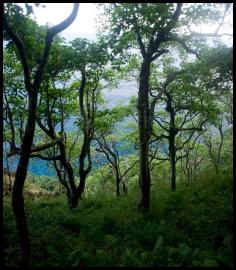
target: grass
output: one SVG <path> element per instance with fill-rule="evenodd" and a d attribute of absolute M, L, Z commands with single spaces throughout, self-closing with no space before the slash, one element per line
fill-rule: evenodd
<path fill-rule="evenodd" d="M 40 197 L 34 198 L 26 197 L 25 205 L 32 247 L 32 258 L 31 263 L 33 267 L 90 266 L 183 266 L 191 267 L 212 266 L 233 266 L 232 243 L 232 219 L 232 177 L 226 175 L 213 179 L 204 179 L 196 186 L 177 186 L 176 192 L 171 192 L 168 186 L 156 184 L 152 186 L 151 203 L 150 213 L 143 215 L 137 212 L 138 193 L 131 193 L 126 197 L 122 196 L 118 198 L 108 194 L 94 194 L 83 199 L 77 209 L 69 210 L 64 196 L 52 197 Z M 14 219 L 11 209 L 9 196 L 4 196 L 4 205 L 5 266 L 17 266 L 20 254 Z"/>

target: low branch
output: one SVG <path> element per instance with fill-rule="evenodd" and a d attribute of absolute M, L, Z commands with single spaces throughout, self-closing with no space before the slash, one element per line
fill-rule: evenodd
<path fill-rule="evenodd" d="M 124 175 L 128 175 L 127 174 L 134 166 L 139 160 L 136 160 L 124 173 L 121 177 L 121 180 L 126 176 Z"/>
<path fill-rule="evenodd" d="M 149 154 L 150 157 L 156 160 L 167 161 L 170 159 L 168 158 L 158 158 L 154 156 L 151 154 Z"/>
<path fill-rule="evenodd" d="M 192 31 L 191 32 L 190 38 L 191 37 L 198 36 L 198 37 L 202 36 L 203 37 L 215 37 L 228 36 L 233 37 L 233 34 L 229 33 L 223 33 L 219 34 L 213 33 L 199 33 Z"/>
<path fill-rule="evenodd" d="M 157 53 L 152 56 L 151 61 L 154 61 L 155 60 L 160 56 L 165 53 L 168 53 L 170 51 L 167 49 L 163 49 L 157 52 Z"/>
<path fill-rule="evenodd" d="M 41 121 L 37 116 L 36 121 L 38 125 L 44 132 L 45 133 L 51 137 L 50 134 L 51 136 L 50 130 L 49 132 L 49 128 L 48 130 L 42 123 Z"/>
<path fill-rule="evenodd" d="M 154 96 L 154 98 L 151 103 L 149 111 L 150 111 L 149 120 L 148 130 L 148 134 L 151 134 L 152 130 L 152 128 L 154 116 L 155 107 L 158 99 L 160 99 L 163 93 L 163 91 L 159 91 L 161 92 L 157 94 L 159 95 Z"/>
<path fill-rule="evenodd" d="M 53 161 L 56 160 L 60 160 L 61 159 L 61 155 L 59 155 L 52 157 L 43 156 L 39 154 L 32 154 L 31 153 L 30 158 L 39 158 L 43 160 Z"/>
<path fill-rule="evenodd" d="M 152 132 L 152 136 L 156 137 L 155 138 L 154 140 L 150 141 L 150 144 L 157 141 L 162 139 L 163 138 L 167 139 L 170 137 L 168 135 L 162 134 L 159 136 L 158 136 L 153 133 Z"/>
<path fill-rule="evenodd" d="M 58 139 L 40 146 L 32 147 L 30 153 L 32 153 L 42 151 L 54 146 L 61 140 L 59 139 Z M 9 154 L 8 152 L 8 157 L 10 157 L 17 154 L 20 155 L 22 154 L 21 149 L 17 147 L 17 148 L 14 149 L 14 151 L 11 151 Z"/>
<path fill-rule="evenodd" d="M 154 163 L 154 161 L 151 167 L 150 170 L 151 172 L 154 168 L 154 167 L 164 163 L 165 162 L 167 162 L 165 160 L 160 162 Z"/>
<path fill-rule="evenodd" d="M 163 129 L 169 133 L 171 131 L 169 129 L 164 126 L 155 118 L 153 120 Z"/>
<path fill-rule="evenodd" d="M 194 149 L 195 144 L 197 140 L 200 136 L 201 135 L 207 130 L 204 130 L 196 136 L 191 147 L 189 147 L 189 151 Z M 177 157 L 176 162 L 181 158 L 186 157 L 188 154 L 185 155 Z M 178 150 L 181 150 L 183 147 L 179 148 L 175 148 Z M 190 139 L 186 141 L 187 142 L 183 144 L 185 144 L 189 142 L 191 138 Z"/>
<path fill-rule="evenodd" d="M 180 38 L 179 37 L 174 35 L 170 35 L 168 40 L 171 41 L 173 41 L 179 44 L 184 48 L 187 53 L 194 54 L 198 59 L 200 58 L 200 54 L 196 51 L 192 49 L 187 45 L 185 40 Z"/>
<path fill-rule="evenodd" d="M 177 151 L 183 149 L 185 145 L 186 144 L 190 141 L 195 131 L 196 130 L 192 130 L 192 131 L 189 137 L 180 147 L 176 147 L 176 149 Z"/>

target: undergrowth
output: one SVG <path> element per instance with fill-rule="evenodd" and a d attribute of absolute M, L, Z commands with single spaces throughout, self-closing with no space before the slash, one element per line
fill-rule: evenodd
<path fill-rule="evenodd" d="M 233 239 L 232 216 L 232 177 L 226 175 L 212 179 L 203 179 L 196 185 L 187 187 L 179 185 L 176 192 L 171 192 L 169 186 L 157 184 L 152 186 L 151 201 L 151 208 L 148 214 L 140 214 L 137 210 L 138 194 L 133 193 L 117 198 L 113 195 L 99 193 L 84 198 L 77 209 L 69 210 L 65 196 L 26 198 L 25 205 L 32 247 L 31 265 L 35 267 L 52 266 L 56 267 L 67 266 L 167 266 L 207 267 L 228 266 L 233 266 L 232 243 Z M 20 252 L 13 214 L 12 214 L 9 195 L 4 200 L 4 242 L 5 266 L 18 266 Z"/>

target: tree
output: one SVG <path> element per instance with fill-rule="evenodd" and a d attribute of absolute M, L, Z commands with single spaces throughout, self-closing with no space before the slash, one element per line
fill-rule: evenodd
<path fill-rule="evenodd" d="M 176 186 L 176 163 L 182 156 L 177 157 L 176 155 L 177 151 L 181 150 L 191 139 L 196 131 L 200 132 L 196 139 L 204 131 L 203 126 L 209 119 L 210 115 L 214 116 L 214 100 L 212 95 L 210 95 L 209 91 L 204 91 L 202 84 L 196 81 L 193 72 L 186 74 L 186 70 L 182 70 L 180 71 L 169 71 L 166 81 L 160 86 L 156 88 L 160 95 L 163 91 L 164 95 L 160 98 L 159 107 L 154 114 L 154 122 L 165 132 L 158 135 L 153 132 L 153 138 L 152 143 L 158 140 L 163 139 L 168 141 L 168 157 L 164 158 L 156 157 L 160 160 L 169 160 L 170 164 L 171 188 L 175 192 Z M 152 100 L 155 100 L 158 95 Z M 165 105 L 164 109 L 161 108 Z"/>
<path fill-rule="evenodd" d="M 79 38 L 72 41 L 72 47 L 76 50 L 75 58 L 76 56 L 75 67 L 81 74 L 81 80 L 79 83 L 75 81 L 72 87 L 78 88 L 80 117 L 78 123 L 78 125 L 81 129 L 83 133 L 83 140 L 81 150 L 79 156 L 79 172 L 80 182 L 71 199 L 71 206 L 76 207 L 79 199 L 84 191 L 86 178 L 92 168 L 92 163 L 90 150 L 91 142 L 94 136 L 95 128 L 95 124 L 94 124 L 97 112 L 97 107 L 100 100 L 101 102 L 101 97 L 100 92 L 104 85 L 103 81 L 107 82 L 111 79 L 112 73 L 105 69 L 108 59 L 107 49 L 105 44 L 101 38 L 97 43 L 91 42 L 85 39 L 79 39 Z"/>
<path fill-rule="evenodd" d="M 116 106 L 111 109 L 103 110 L 105 111 L 100 111 L 96 120 L 96 124 L 97 126 L 96 131 L 96 135 L 95 139 L 97 143 L 96 151 L 104 154 L 110 168 L 112 169 L 115 180 L 116 186 L 116 194 L 118 198 L 120 195 L 120 182 L 123 186 L 123 191 L 126 195 L 128 191 L 127 183 L 125 182 L 125 178 L 130 170 L 134 167 L 137 161 L 132 162 L 132 166 L 128 164 L 128 160 L 121 156 L 121 146 L 118 147 L 118 139 L 117 130 L 116 126 L 118 122 L 124 121 L 124 118 L 129 115 L 129 107 L 123 106 Z M 126 162 L 126 169 L 122 169 L 122 163 Z"/>
<path fill-rule="evenodd" d="M 4 30 L 14 43 L 18 51 L 23 70 L 25 87 L 28 97 L 28 109 L 27 120 L 24 132 L 23 133 L 21 148 L 21 154 L 18 166 L 16 172 L 12 195 L 12 207 L 15 215 L 17 227 L 19 234 L 22 251 L 21 263 L 24 267 L 28 265 L 30 256 L 30 243 L 26 221 L 26 218 L 24 210 L 23 187 L 27 173 L 27 169 L 35 130 L 36 116 L 38 94 L 39 88 L 43 78 L 44 69 L 50 52 L 50 49 L 54 36 L 68 27 L 75 19 L 79 8 L 79 4 L 74 4 L 73 10 L 70 16 L 61 23 L 48 29 L 45 38 L 45 45 L 42 56 L 32 79 L 32 71 L 30 70 L 28 57 L 25 45 L 22 39 L 14 29 L 14 26 L 10 25 L 8 21 L 10 15 L 6 13 L 6 8 L 3 17 L 3 22 Z"/>
<path fill-rule="evenodd" d="M 138 46 L 141 54 L 142 60 L 139 77 L 138 108 L 139 142 L 139 165 L 140 169 L 139 178 L 141 197 L 139 204 L 139 209 L 146 212 L 149 208 L 150 198 L 150 180 L 149 157 L 149 143 L 151 136 L 151 130 L 153 119 L 150 113 L 149 96 L 149 89 L 150 67 L 152 62 L 159 59 L 162 55 L 169 52 L 170 45 L 177 44 L 181 46 L 188 52 L 199 56 L 198 52 L 189 47 L 188 42 L 194 39 L 193 35 L 180 34 L 185 28 L 189 26 L 189 21 L 194 24 L 198 24 L 200 20 L 206 19 L 216 21 L 222 13 L 208 5 L 202 4 L 188 7 L 183 11 L 181 2 L 176 5 L 172 3 L 162 3 L 158 4 L 148 3 L 120 4 L 115 3 L 104 5 L 105 20 L 105 25 L 102 30 L 105 31 L 105 28 L 111 29 L 110 34 L 112 40 L 112 44 L 116 44 L 114 52 Z M 181 20 L 179 15 L 184 15 Z"/>
<path fill-rule="evenodd" d="M 188 186 L 191 183 L 196 182 L 196 171 L 199 166 L 204 159 L 205 158 L 202 154 L 201 156 L 199 149 L 201 148 L 201 137 L 197 136 L 197 138 L 195 138 L 191 141 L 187 142 L 183 149 L 180 150 L 181 158 L 181 174 L 184 173 L 187 178 L 187 182 Z"/>
<path fill-rule="evenodd" d="M 41 87 L 40 88 L 40 97 L 37 108 L 36 120 L 39 127 L 44 134 L 36 138 L 34 147 L 31 152 L 30 158 L 38 158 L 52 162 L 60 182 L 63 184 L 67 191 L 67 196 L 70 208 L 76 207 L 79 199 L 84 189 L 85 179 L 91 169 L 90 144 L 93 137 L 94 121 L 98 104 L 102 102 L 101 91 L 107 81 L 106 86 L 113 84 L 113 72 L 108 69 L 104 69 L 108 56 L 103 42 L 93 43 L 85 39 L 77 39 L 72 42 L 72 46 L 66 46 L 62 44 L 63 39 L 57 38 L 53 44 Z M 71 151 L 75 146 L 81 133 L 83 137 L 82 146 L 78 150 L 79 162 L 80 186 L 76 187 L 74 176 L 74 169 L 71 163 Z M 77 118 L 78 131 L 76 137 L 70 148 L 68 145 L 67 134 L 64 127 L 66 122 L 73 114 Z M 71 83 L 69 81 L 75 76 L 78 71 L 85 74 Z M 20 154 L 20 149 L 16 148 L 8 155 Z M 87 157 L 89 165 L 87 169 L 84 168 Z M 60 132 L 55 131 L 60 126 Z M 44 153 L 37 153 L 44 150 Z M 52 152 L 49 148 L 54 148 Z M 81 59 L 79 63 L 77 59 Z"/>
<path fill-rule="evenodd" d="M 74 175 L 74 171 L 71 162 L 71 158 L 70 154 L 78 139 L 78 135 L 76 135 L 73 143 L 68 147 L 68 133 L 65 129 L 66 122 L 73 116 L 77 116 L 77 91 L 71 88 L 71 83 L 68 83 L 74 73 L 73 67 L 67 67 L 64 63 L 66 59 L 68 63 L 73 58 L 73 54 L 68 56 L 67 50 L 71 50 L 71 48 L 62 47 L 57 49 L 57 55 L 60 60 L 56 62 L 56 61 L 52 59 L 53 62 L 49 62 L 48 68 L 45 74 L 45 79 L 43 82 L 38 110 L 37 118 L 36 120 L 39 127 L 44 134 L 44 141 L 52 140 L 54 142 L 53 149 L 54 150 L 48 149 L 45 155 L 37 154 L 30 157 L 37 157 L 42 159 L 51 161 L 61 184 L 65 187 L 69 205 L 71 208 L 71 199 L 76 189 Z"/>
<path fill-rule="evenodd" d="M 210 158 L 216 174 L 220 173 L 219 172 L 219 167 L 221 155 L 222 147 L 224 139 L 224 127 L 228 124 L 226 123 L 228 122 L 224 123 L 224 118 L 222 117 L 214 121 L 214 125 L 209 127 L 208 132 L 203 135 L 203 142 L 206 147 L 207 147 L 209 156 Z M 217 135 L 218 132 L 218 137 Z"/>
<path fill-rule="evenodd" d="M 44 93 L 41 97 L 37 122 L 42 131 L 51 139 L 56 142 L 53 151 L 48 150 L 48 157 L 36 156 L 47 160 L 51 160 L 55 169 L 60 182 L 65 187 L 69 205 L 71 209 L 76 207 L 81 196 L 84 190 L 86 177 L 91 170 L 92 164 L 90 150 L 90 145 L 94 135 L 94 121 L 96 116 L 98 104 L 102 101 L 101 94 L 101 90 L 104 86 L 101 80 L 108 81 L 112 78 L 110 73 L 104 70 L 104 66 L 107 60 L 107 54 L 102 42 L 91 42 L 85 39 L 77 39 L 72 41 L 70 46 L 58 46 L 54 52 L 57 56 L 56 63 L 52 57 L 52 62 L 49 62 L 46 79 L 44 83 Z M 78 119 L 73 123 L 79 128 L 74 142 L 69 146 L 67 133 L 64 127 L 66 122 L 73 114 Z M 75 182 L 74 167 L 71 160 L 71 152 L 77 143 L 80 134 L 83 138 L 80 147 L 75 148 L 80 152 L 76 154 L 79 160 L 79 186 L 77 187 Z M 65 84 L 73 77 L 76 79 L 68 86 Z M 60 125 L 60 131 L 56 132 L 56 125 Z M 81 77 L 76 77 L 79 70 Z M 63 87 L 58 86 L 62 83 Z"/>

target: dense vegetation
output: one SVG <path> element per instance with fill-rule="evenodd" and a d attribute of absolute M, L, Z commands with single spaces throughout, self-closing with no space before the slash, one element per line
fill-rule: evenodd
<path fill-rule="evenodd" d="M 233 122 L 232 97 L 232 48 L 220 39 L 232 33 L 222 33 L 221 29 L 229 24 L 233 5 L 210 3 L 195 4 L 167 3 L 99 4 L 101 20 L 96 41 L 76 37 L 69 44 L 58 34 L 71 25 L 77 16 L 80 4 L 74 4 L 71 14 L 62 22 L 55 26 L 39 26 L 31 16 L 39 4 L 24 4 L 25 8 L 11 2 L 4 6 L 3 116 L 4 122 L 3 142 L 4 152 L 3 192 L 4 196 L 4 266 L 136 266 L 233 266 L 232 243 L 232 181 L 232 126 Z M 119 83 L 130 81 L 136 82 L 138 93 L 124 103 L 109 107 L 103 91 L 119 89 Z M 29 160 L 45 160 L 55 173 L 54 177 L 33 175 L 28 172 Z M 213 33 L 196 32 L 197 27 L 203 23 L 216 26 Z M 19 157 L 16 172 L 11 171 L 12 158 Z M 72 129 L 67 128 L 68 123 L 72 124 Z"/>
<path fill-rule="evenodd" d="M 80 207 L 70 211 L 63 196 L 51 197 L 46 194 L 40 197 L 30 197 L 26 195 L 26 213 L 29 218 L 28 223 L 32 244 L 32 266 L 36 267 L 43 266 L 128 266 L 206 266 L 210 267 L 219 266 L 232 266 L 233 262 L 232 214 L 232 179 L 229 173 L 217 176 L 202 176 L 197 185 L 193 186 L 180 185 L 174 194 L 170 191 L 168 183 L 153 184 L 151 194 L 152 198 L 150 212 L 144 215 L 137 213 L 136 206 L 138 192 L 132 192 L 126 196 L 117 198 L 112 194 L 99 192 L 86 195 L 82 201 Z M 6 266 L 17 266 L 20 255 L 19 248 L 16 242 L 17 237 L 14 219 L 11 210 L 9 196 L 4 198 L 4 225 Z"/>

